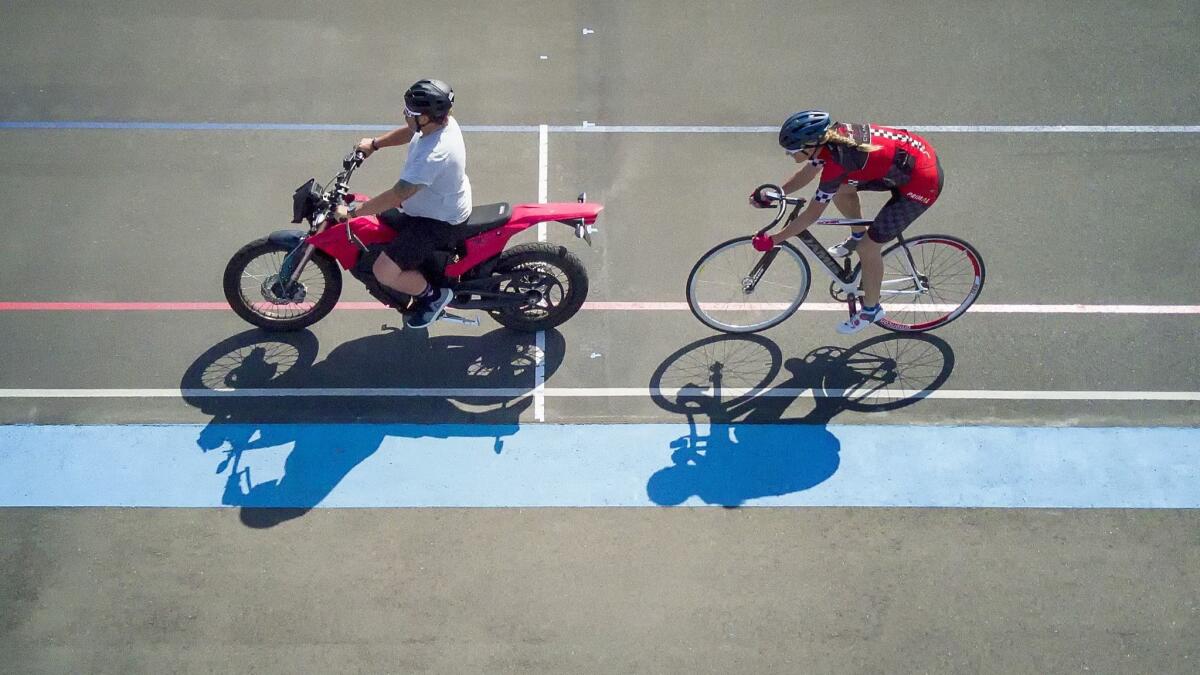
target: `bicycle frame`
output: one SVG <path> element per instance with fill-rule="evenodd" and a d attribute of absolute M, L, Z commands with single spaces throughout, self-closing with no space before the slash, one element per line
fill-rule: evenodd
<path fill-rule="evenodd" d="M 794 237 L 803 244 L 808 254 L 817 261 L 836 286 L 848 299 L 851 316 L 856 310 L 857 299 L 863 295 L 860 288 L 861 276 L 861 266 L 856 272 L 852 269 L 849 257 L 845 258 L 840 265 L 812 233 L 806 229 Z M 759 233 L 765 233 L 780 223 L 789 203 L 795 205 L 786 220 L 787 224 L 794 222 L 807 200 L 780 198 L 779 214 Z M 897 242 L 904 249 L 908 273 L 919 292 L 925 289 L 925 280 L 916 270 L 916 266 L 902 233 L 898 233 Z M 766 253 L 748 276 L 749 284 L 747 290 L 752 290 L 778 254 L 778 248 Z M 873 221 L 869 219 L 829 218 L 820 218 L 813 224 L 840 226 L 869 226 Z M 891 282 L 908 284 L 909 280 Z"/>

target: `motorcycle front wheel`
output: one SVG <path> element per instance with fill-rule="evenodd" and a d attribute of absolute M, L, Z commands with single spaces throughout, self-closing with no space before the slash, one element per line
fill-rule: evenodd
<path fill-rule="evenodd" d="M 342 291 L 342 277 L 335 261 L 320 251 L 315 251 L 296 282 L 289 287 L 280 278 L 280 268 L 292 249 L 286 245 L 263 238 L 245 245 L 229 260 L 223 276 L 223 290 L 229 304 L 236 314 L 249 323 L 269 331 L 295 331 L 310 326 L 326 316 L 336 305 Z"/>

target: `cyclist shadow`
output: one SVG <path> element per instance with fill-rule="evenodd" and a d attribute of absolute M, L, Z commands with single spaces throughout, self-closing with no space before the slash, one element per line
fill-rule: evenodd
<path fill-rule="evenodd" d="M 671 442 L 671 464 L 652 475 L 647 484 L 648 497 L 658 505 L 679 505 L 694 497 L 707 504 L 736 507 L 752 499 L 784 495 L 812 488 L 830 478 L 840 466 L 841 443 L 826 427 L 842 411 L 880 412 L 909 406 L 944 384 L 954 366 L 954 353 L 945 341 L 929 335 L 910 336 L 891 334 L 874 338 L 849 348 L 821 347 L 800 358 L 783 360 L 779 346 L 763 336 L 717 336 L 690 344 L 669 357 L 656 372 L 650 386 L 660 407 L 686 416 L 690 433 Z M 784 418 L 788 411 L 805 392 L 812 395 L 812 410 L 800 417 Z M 782 367 L 787 370 L 786 379 L 771 387 Z"/>
<path fill-rule="evenodd" d="M 197 358 L 182 378 L 183 398 L 212 418 L 195 441 L 202 452 L 224 452 L 215 472 L 227 474 L 221 504 L 240 507 L 241 522 L 255 528 L 270 527 L 303 515 L 322 502 L 353 469 L 377 451 L 388 437 L 493 438 L 492 452 L 502 452 L 504 439 L 519 431 L 520 415 L 533 404 L 524 393 L 532 389 L 537 356 L 529 337 L 503 329 L 480 336 L 439 336 L 427 339 L 421 331 L 391 331 L 343 343 L 318 362 L 319 343 L 315 335 L 306 331 L 284 334 L 250 330 L 222 341 Z M 561 363 L 565 347 L 560 332 L 546 332 L 544 364 L 547 376 Z M 370 390 L 437 388 L 439 395 L 415 397 L 369 396 Z M 303 390 L 360 389 L 356 397 L 300 396 Z M 478 399 L 455 389 L 497 389 L 501 395 Z M 285 390 L 275 397 L 270 390 Z"/>

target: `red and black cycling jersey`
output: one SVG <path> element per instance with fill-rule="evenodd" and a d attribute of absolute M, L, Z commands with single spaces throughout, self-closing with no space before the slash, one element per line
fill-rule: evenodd
<path fill-rule="evenodd" d="M 822 147 L 809 163 L 823 168 L 814 200 L 820 203 L 828 203 L 842 184 L 851 183 L 861 190 L 887 191 L 907 186 L 911 189 L 902 190 L 903 196 L 929 205 L 937 198 L 938 161 L 932 146 L 922 138 L 903 129 L 867 124 L 838 124 L 835 128 L 843 135 L 848 136 L 859 144 L 871 144 L 880 146 L 879 150 L 869 152 L 845 145 L 830 143 Z"/>

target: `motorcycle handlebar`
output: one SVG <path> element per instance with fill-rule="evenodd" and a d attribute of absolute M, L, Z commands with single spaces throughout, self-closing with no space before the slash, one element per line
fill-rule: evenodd
<path fill-rule="evenodd" d="M 347 171 L 351 171 L 361 166 L 366 158 L 365 154 L 356 148 L 355 150 L 345 156 L 343 160 L 343 169 Z"/>

